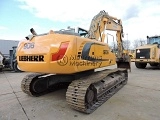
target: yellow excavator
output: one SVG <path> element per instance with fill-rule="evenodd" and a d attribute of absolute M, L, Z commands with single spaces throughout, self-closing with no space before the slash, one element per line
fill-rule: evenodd
<path fill-rule="evenodd" d="M 49 33 L 37 34 L 33 28 L 30 29 L 32 35 L 28 35 L 25 40 L 20 42 L 18 46 L 17 53 L 17 58 L 18 64 L 21 70 L 26 71 L 33 72 L 33 74 L 26 75 L 21 83 L 21 88 L 23 92 L 31 96 L 39 96 L 49 92 L 53 89 L 57 89 L 63 85 L 67 85 L 66 100 L 69 105 L 74 109 L 86 113 L 91 113 L 95 110 L 114 94 L 126 84 L 128 79 L 128 73 L 127 69 L 130 68 L 130 64 L 127 58 L 123 53 L 122 39 L 123 35 L 123 29 L 121 20 L 116 18 L 109 15 L 105 11 L 101 11 L 92 19 L 90 27 L 88 31 L 81 28 L 69 30 L 64 30 L 64 29 L 57 31 L 50 30 Z M 111 52 L 109 47 L 107 43 L 104 43 L 105 35 L 105 30 L 112 30 L 117 32 L 116 36 L 118 45 L 118 55 L 116 59 L 115 54 Z M 108 69 L 95 71 L 95 69 L 109 66 L 117 64 L 118 68 L 112 69 Z"/>

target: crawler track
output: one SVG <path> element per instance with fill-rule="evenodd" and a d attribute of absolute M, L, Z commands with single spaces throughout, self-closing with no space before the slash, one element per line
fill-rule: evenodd
<path fill-rule="evenodd" d="M 31 96 L 35 96 L 36 95 L 32 92 L 30 86 L 31 88 L 31 84 L 32 80 L 41 75 L 41 74 L 36 73 L 34 74 L 30 74 L 25 76 L 21 82 L 21 88 L 23 92 Z"/>
<path fill-rule="evenodd" d="M 122 69 L 118 68 L 119 69 L 107 70 L 101 71 L 89 74 L 79 74 L 80 76 L 79 77 L 72 75 L 59 75 L 45 76 L 45 74 L 38 74 L 38 73 L 26 75 L 22 81 L 21 84 L 21 88 L 23 92 L 31 96 L 40 96 L 48 93 L 61 88 L 68 87 L 66 94 L 66 100 L 69 105 L 74 109 L 88 114 L 93 112 L 94 111 L 106 101 L 126 84 L 128 79 L 128 74 L 126 69 Z"/>
<path fill-rule="evenodd" d="M 76 79 L 78 79 L 82 77 L 87 76 L 94 73 L 94 71 L 92 70 L 88 70 L 90 71 L 87 71 L 75 74 L 67 74 L 69 75 L 63 74 L 54 75 L 52 74 L 44 74 L 36 73 L 30 74 L 25 76 L 21 82 L 21 88 L 23 92 L 31 96 L 40 96 L 56 90 L 59 89 L 63 88 L 67 88 L 72 81 Z"/>
<path fill-rule="evenodd" d="M 65 87 L 67 88 L 70 82 L 61 82 L 50 85 L 49 84 L 49 77 L 46 77 L 42 78 L 41 76 L 45 75 L 46 74 L 33 73 L 35 74 L 30 74 L 25 76 L 22 81 L 21 84 L 21 88 L 23 92 L 31 96 L 36 96 L 36 97 L 46 94 L 55 90 L 57 90 Z M 57 76 L 56 77 L 57 79 Z"/>
<path fill-rule="evenodd" d="M 121 69 L 115 69 L 113 70 L 107 70 L 100 72 L 96 73 L 93 75 L 83 78 L 82 79 L 73 81 L 69 86 L 66 94 L 66 98 L 67 102 L 71 107 L 72 108 L 77 110 L 88 114 L 93 112 L 94 111 L 106 101 L 114 94 L 119 90 L 127 83 L 128 77 L 127 70 Z"/>

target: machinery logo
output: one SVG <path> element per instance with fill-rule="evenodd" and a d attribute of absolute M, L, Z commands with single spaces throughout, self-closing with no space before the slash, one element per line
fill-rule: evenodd
<path fill-rule="evenodd" d="M 38 62 L 36 61 L 40 62 L 44 62 L 44 55 L 25 55 L 23 56 L 19 56 L 19 61 L 33 61 Z"/>
<path fill-rule="evenodd" d="M 61 58 L 61 56 L 58 57 L 57 60 L 57 64 L 61 66 L 64 66 L 68 64 L 70 66 L 99 66 L 100 67 L 102 63 L 101 59 L 100 61 L 101 57 L 94 58 L 94 59 L 97 59 L 93 61 L 93 59 L 92 57 L 92 60 L 91 58 L 86 58 L 87 60 L 85 60 L 78 56 L 79 57 L 73 56 L 67 57 L 66 54 L 65 57 L 64 55 L 62 59 L 58 59 L 59 58 Z M 90 59 L 91 59 L 90 61 L 89 59 Z"/>
<path fill-rule="evenodd" d="M 64 56 L 62 56 L 66 53 L 64 52 L 65 53 L 57 57 L 55 53 L 53 58 L 53 55 L 52 58 L 56 59 L 58 64 L 61 66 L 67 65 L 72 66 L 96 66 L 100 67 L 102 63 L 102 61 L 106 61 L 109 59 L 102 59 L 102 56 L 96 56 L 94 51 L 91 51 L 91 47 L 96 45 L 99 46 L 104 46 L 103 44 L 99 44 L 94 42 L 89 42 L 85 43 L 82 50 L 78 51 L 76 55 Z M 110 52 L 107 50 L 103 50 L 103 54 L 107 54 Z"/>
<path fill-rule="evenodd" d="M 57 61 L 58 65 L 63 66 L 65 66 L 68 62 L 68 58 L 65 54 L 62 59 L 58 59 Z M 62 56 L 57 57 L 60 58 Z"/>

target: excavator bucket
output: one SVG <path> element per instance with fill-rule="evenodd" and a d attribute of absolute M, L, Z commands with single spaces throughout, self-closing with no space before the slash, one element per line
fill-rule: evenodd
<path fill-rule="evenodd" d="M 117 58 L 116 62 L 117 64 L 117 68 L 125 68 L 130 70 L 131 73 L 131 61 L 129 56 L 127 55 L 123 56 L 125 57 Z"/>

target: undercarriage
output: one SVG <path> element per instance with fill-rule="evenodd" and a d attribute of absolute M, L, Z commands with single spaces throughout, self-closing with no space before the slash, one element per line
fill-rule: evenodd
<path fill-rule="evenodd" d="M 66 94 L 66 100 L 69 105 L 74 109 L 78 111 L 83 112 L 88 114 L 93 112 L 95 110 L 111 97 L 114 94 L 126 84 L 128 79 L 128 73 L 126 69 L 122 69 L 118 68 L 119 69 L 106 70 L 95 72 L 92 70 L 78 73 L 69 75 L 63 75 L 43 74 L 37 74 L 39 73 L 31 74 L 25 76 L 21 83 L 21 85 L 22 91 L 31 96 L 40 96 L 48 93 L 54 90 L 56 90 L 60 88 L 68 87 Z"/>

